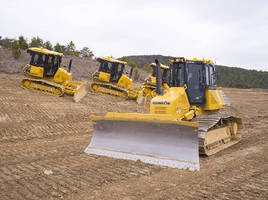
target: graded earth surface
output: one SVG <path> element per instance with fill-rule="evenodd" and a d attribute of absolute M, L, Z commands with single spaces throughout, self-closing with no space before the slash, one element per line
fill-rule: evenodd
<path fill-rule="evenodd" d="M 24 76 L 0 73 L 0 192 L 2 200 L 11 199 L 116 199 L 130 200 L 143 199 L 165 200 L 170 199 L 267 199 L 268 191 L 268 91 L 259 89 L 224 89 L 232 104 L 231 111 L 242 118 L 244 126 L 242 140 L 237 144 L 212 156 L 200 158 L 200 171 L 194 172 L 157 166 L 143 163 L 84 154 L 84 150 L 90 142 L 93 132 L 90 113 L 104 113 L 109 111 L 122 112 L 144 112 L 143 106 L 138 106 L 135 101 L 127 101 L 120 98 L 102 94 L 97 94 L 90 91 L 79 103 L 74 103 L 71 96 L 57 97 L 49 96 L 22 89 L 19 83 Z"/>

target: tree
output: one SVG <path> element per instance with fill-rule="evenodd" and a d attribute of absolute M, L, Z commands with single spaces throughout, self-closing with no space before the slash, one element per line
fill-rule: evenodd
<path fill-rule="evenodd" d="M 118 60 L 120 60 L 126 62 L 128 62 L 128 59 L 125 57 L 123 57 Z"/>
<path fill-rule="evenodd" d="M 28 48 L 28 45 L 26 40 L 23 36 L 19 36 L 19 40 L 18 41 L 20 49 L 24 49 L 24 50 Z"/>
<path fill-rule="evenodd" d="M 92 51 L 87 47 L 83 47 L 81 51 L 80 49 L 80 55 L 85 58 L 92 58 L 94 55 Z"/>
<path fill-rule="evenodd" d="M 138 80 L 140 76 L 139 70 L 136 66 L 134 69 L 134 80 Z"/>
<path fill-rule="evenodd" d="M 61 45 L 57 42 L 53 49 L 54 49 L 54 51 L 61 53 L 65 53 L 66 49 L 67 48 L 63 45 Z"/>
<path fill-rule="evenodd" d="M 5 38 L 0 40 L 0 45 L 4 48 L 10 48 L 12 45 L 12 41 L 13 43 L 14 39 Z"/>
<path fill-rule="evenodd" d="M 31 47 L 42 47 L 43 45 L 43 40 L 37 36 L 38 37 L 33 37 L 31 40 L 30 44 L 28 45 Z"/>
<path fill-rule="evenodd" d="M 132 68 L 137 68 L 137 64 L 133 61 L 132 60 L 128 60 L 127 62 L 129 66 L 134 67 Z"/>
<path fill-rule="evenodd" d="M 65 54 L 68 55 L 75 55 L 75 48 L 76 50 L 75 44 L 71 41 L 68 45 L 67 43 L 66 50 Z"/>
<path fill-rule="evenodd" d="M 149 73 L 152 73 L 153 70 L 150 64 L 148 64 L 145 66 L 145 70 Z"/>
<path fill-rule="evenodd" d="M 45 46 L 43 47 L 49 50 L 52 50 L 53 48 L 51 43 L 49 42 L 51 41 L 46 41 L 43 46 Z"/>
<path fill-rule="evenodd" d="M 14 40 L 12 43 L 12 54 L 15 59 L 18 59 L 21 55 L 20 46 L 18 41 Z"/>

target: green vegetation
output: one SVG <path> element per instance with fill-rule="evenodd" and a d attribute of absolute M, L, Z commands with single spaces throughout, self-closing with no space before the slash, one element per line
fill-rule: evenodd
<path fill-rule="evenodd" d="M 49 50 L 53 50 L 52 43 L 51 45 L 50 41 L 46 41 L 43 46 L 45 48 Z"/>
<path fill-rule="evenodd" d="M 268 72 L 263 71 L 251 70 L 244 69 L 235 67 L 230 67 L 226 66 L 216 65 L 216 73 L 217 85 L 221 87 L 242 88 L 268 88 Z M 156 58 L 157 59 L 162 63 L 166 65 L 170 65 L 169 59 L 172 58 L 168 56 L 156 55 L 143 55 L 139 56 L 129 56 L 121 58 L 122 59 L 126 60 L 129 62 L 133 62 L 137 64 L 135 65 L 139 65 L 143 66 L 143 68 L 149 72 L 149 67 L 148 65 L 153 62 Z"/>
<path fill-rule="evenodd" d="M 14 40 L 13 39 L 5 38 L 2 39 L 1 35 L 0 37 L 0 46 L 2 46 L 4 48 L 11 48 L 12 44 L 12 43 Z"/>
<path fill-rule="evenodd" d="M 24 50 L 28 48 L 28 45 L 26 40 L 23 36 L 19 36 L 18 42 L 19 44 L 20 49 L 23 49 Z"/>
<path fill-rule="evenodd" d="M 17 39 L 3 38 L 0 35 L 0 47 L 4 48 L 8 48 L 12 50 L 12 54 L 16 59 L 20 57 L 21 55 L 21 50 L 25 50 L 30 47 L 43 47 L 49 50 L 53 50 L 57 52 L 63 53 L 67 55 L 71 55 L 79 57 L 90 58 L 94 56 L 93 52 L 87 47 L 83 47 L 83 49 L 81 50 L 77 50 L 73 41 L 70 41 L 66 46 L 61 44 L 57 42 L 54 48 L 51 42 L 47 40 L 46 42 L 38 36 L 37 37 L 33 37 L 29 43 L 27 43 L 27 39 L 23 36 L 19 36 L 18 41 Z"/>
<path fill-rule="evenodd" d="M 42 47 L 43 45 L 43 40 L 37 36 L 38 37 L 33 37 L 31 40 L 30 45 L 29 43 L 29 47 Z"/>
<path fill-rule="evenodd" d="M 17 59 L 21 56 L 20 45 L 18 41 L 14 40 L 12 43 L 12 49 L 11 47 L 12 51 L 12 54 L 15 59 Z"/>
<path fill-rule="evenodd" d="M 68 55 L 75 55 L 76 53 L 76 49 L 75 45 L 71 40 L 70 43 L 67 44 L 65 54 Z"/>
<path fill-rule="evenodd" d="M 230 67 L 217 65 L 216 67 L 217 85 L 224 87 L 239 88 L 264 88 L 268 89 L 268 72 L 259 71 L 255 70 L 248 70 L 240 68 L 234 67 Z"/>
<path fill-rule="evenodd" d="M 153 71 L 153 70 L 150 64 L 148 64 L 145 66 L 145 70 L 149 73 L 152 73 Z"/>
<path fill-rule="evenodd" d="M 143 68 L 147 65 L 152 63 L 155 62 L 155 59 L 158 59 L 162 64 L 169 65 L 169 59 L 173 58 L 169 56 L 155 55 L 141 55 L 139 56 L 127 56 L 120 58 L 123 59 L 128 60 L 128 62 L 131 61 L 135 63 L 136 63 L 136 64 L 139 68 Z"/>
<path fill-rule="evenodd" d="M 80 49 L 80 53 L 81 57 L 88 58 L 92 58 L 94 55 L 92 51 L 87 47 L 83 47 L 81 51 Z"/>
<path fill-rule="evenodd" d="M 142 65 L 139 63 L 138 63 L 135 61 L 131 59 L 128 59 L 128 57 L 123 57 L 118 59 L 125 62 L 127 62 L 128 65 L 134 68 L 142 68 Z"/>
<path fill-rule="evenodd" d="M 57 42 L 53 49 L 55 51 L 60 53 L 64 53 L 66 48 L 65 47 L 64 45 L 61 45 Z"/>
<path fill-rule="evenodd" d="M 138 80 L 140 76 L 139 70 L 136 66 L 134 69 L 134 80 Z"/>

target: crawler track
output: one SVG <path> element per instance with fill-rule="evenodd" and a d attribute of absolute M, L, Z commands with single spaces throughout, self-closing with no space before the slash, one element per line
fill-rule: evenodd
<path fill-rule="evenodd" d="M 23 88 L 38 92 L 40 92 L 44 94 L 56 96 L 60 96 L 64 95 L 65 88 L 62 86 L 58 84 L 48 81 L 40 79 L 28 78 L 24 78 L 22 81 L 22 86 Z"/>
<path fill-rule="evenodd" d="M 129 95 L 129 91 L 125 89 L 118 87 L 115 85 L 107 83 L 95 82 L 91 84 L 91 89 L 92 87 L 93 91 L 102 93 L 107 94 L 108 94 L 121 97 L 122 98 L 127 99 Z"/>
<path fill-rule="evenodd" d="M 199 130 L 198 128 L 199 134 L 199 150 L 200 154 L 203 154 L 209 156 L 216 153 L 237 143 L 241 140 L 242 132 L 242 123 L 241 119 L 227 114 L 215 114 L 213 115 L 202 115 L 197 117 L 196 119 L 199 123 Z M 214 137 L 212 133 L 209 137 L 209 132 L 212 131 L 216 132 L 214 131 L 217 130 L 223 130 L 219 133 L 223 136 L 216 139 L 215 140 L 215 135 Z M 237 132 L 236 134 L 232 134 L 230 128 L 231 130 L 231 127 L 232 123 L 236 123 L 237 127 Z M 208 142 L 213 140 L 214 138 L 214 142 Z M 225 132 L 226 130 L 227 134 L 225 136 Z"/>

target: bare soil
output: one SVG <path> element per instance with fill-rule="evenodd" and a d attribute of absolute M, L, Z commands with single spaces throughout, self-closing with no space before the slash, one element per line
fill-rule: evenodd
<path fill-rule="evenodd" d="M 134 101 L 126 101 L 117 97 L 89 92 L 87 96 L 78 103 L 74 103 L 71 96 L 58 97 L 48 96 L 22 89 L 20 85 L 21 75 L 8 75 L 0 72 L 0 189 L 1 199 L 122 199 L 126 200 L 139 199 L 249 199 L 268 199 L 268 164 L 267 160 L 268 144 L 268 92 L 260 90 L 224 89 L 232 104 L 232 111 L 243 118 L 244 130 L 241 142 L 213 156 L 200 158 L 201 171 L 193 172 L 163 167 L 143 163 L 84 154 L 84 150 L 89 143 L 92 136 L 92 125 L 89 117 L 91 113 L 96 113 L 112 111 L 119 112 L 144 112 L 142 106 L 138 106 Z"/>

